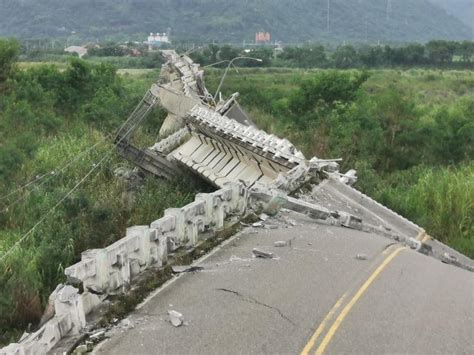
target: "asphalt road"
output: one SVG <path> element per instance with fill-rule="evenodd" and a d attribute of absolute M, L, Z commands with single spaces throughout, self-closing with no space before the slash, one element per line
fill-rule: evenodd
<path fill-rule="evenodd" d="M 117 328 L 114 335 L 94 350 L 101 354 L 259 354 L 332 353 L 380 354 L 384 353 L 443 354 L 474 354 L 474 274 L 399 246 L 380 236 L 336 227 L 321 225 L 294 214 L 285 214 L 298 222 L 293 228 L 265 229 L 250 229 L 242 233 L 199 265 L 205 268 L 201 272 L 183 274 L 153 296 L 129 318 L 134 328 L 129 329 Z M 170 323 L 166 312 L 172 309 L 184 314 L 185 325 L 175 329 Z M 276 259 L 252 258 L 252 248 L 258 248 L 275 253 Z M 274 241 L 291 241 L 291 246 L 279 248 L 274 246 Z M 367 260 L 357 260 L 356 254 L 367 254 Z"/>

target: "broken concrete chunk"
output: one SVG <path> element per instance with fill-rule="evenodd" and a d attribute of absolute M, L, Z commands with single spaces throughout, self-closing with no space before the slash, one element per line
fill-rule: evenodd
<path fill-rule="evenodd" d="M 456 257 L 452 255 L 448 254 L 450 253 L 445 252 L 442 256 L 442 262 L 449 264 L 454 264 L 458 261 Z"/>
<path fill-rule="evenodd" d="M 88 352 L 88 348 L 87 345 L 83 344 L 84 345 L 79 345 L 74 351 L 73 353 L 76 354 L 83 354 Z"/>
<path fill-rule="evenodd" d="M 276 241 L 274 244 L 275 247 L 283 247 L 287 246 L 288 243 L 285 241 Z"/>
<path fill-rule="evenodd" d="M 366 260 L 368 259 L 368 258 L 366 254 L 357 254 L 356 257 L 357 260 L 363 260 L 361 261 Z"/>
<path fill-rule="evenodd" d="M 267 229 L 278 229 L 278 226 L 276 225 L 265 225 L 264 228 Z"/>
<path fill-rule="evenodd" d="M 73 287 L 68 285 L 69 286 L 64 286 L 59 290 L 57 290 L 57 292 L 56 299 L 63 303 L 70 302 L 74 300 L 77 296 L 79 292 L 79 290 Z"/>
<path fill-rule="evenodd" d="M 268 216 L 273 216 L 277 215 L 282 207 L 287 203 L 287 199 L 283 196 L 275 196 L 269 201 L 264 210 L 265 214 L 270 215 Z"/>
<path fill-rule="evenodd" d="M 362 230 L 362 219 L 360 218 L 345 212 L 340 211 L 336 211 L 336 212 L 338 216 L 335 216 L 341 224 L 344 227 L 358 230 Z"/>
<path fill-rule="evenodd" d="M 411 249 L 418 250 L 420 249 L 422 245 L 420 241 L 419 241 L 414 238 L 408 238 L 406 241 L 406 243 Z"/>
<path fill-rule="evenodd" d="M 91 335 L 90 338 L 93 341 L 97 341 L 103 339 L 105 336 L 105 330 L 100 330 L 102 331 L 99 331 Z"/>
<path fill-rule="evenodd" d="M 264 224 L 261 220 L 260 222 L 256 222 L 252 224 L 252 227 L 259 228 L 263 228 L 264 226 Z"/>
<path fill-rule="evenodd" d="M 270 252 L 266 252 L 255 248 L 252 250 L 254 257 L 261 258 L 270 259 L 274 258 L 274 254 Z"/>
<path fill-rule="evenodd" d="M 267 214 L 263 213 L 259 216 L 259 219 L 262 221 L 266 221 L 269 217 Z"/>
<path fill-rule="evenodd" d="M 119 326 L 123 329 L 133 329 L 134 327 L 133 323 L 128 319 L 126 319 L 128 318 L 124 319 L 120 322 Z"/>
<path fill-rule="evenodd" d="M 173 310 L 168 311 L 168 312 L 170 319 L 171 324 L 175 327 L 180 327 L 183 323 L 183 318 L 184 318 L 182 314 L 174 310 Z"/>
<path fill-rule="evenodd" d="M 175 265 L 177 266 L 172 266 L 172 272 L 177 274 L 182 273 L 189 273 L 201 271 L 205 268 L 198 266 L 185 266 Z"/>

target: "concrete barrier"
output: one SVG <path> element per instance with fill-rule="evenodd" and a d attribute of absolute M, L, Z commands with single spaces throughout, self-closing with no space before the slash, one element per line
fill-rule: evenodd
<path fill-rule="evenodd" d="M 184 207 L 166 210 L 164 216 L 147 226 L 136 226 L 128 228 L 125 237 L 105 248 L 85 251 L 81 256 L 81 261 L 67 268 L 64 273 L 72 284 L 82 284 L 83 291 L 82 295 L 76 287 L 59 285 L 50 298 L 54 300 L 54 316 L 37 331 L 26 335 L 17 343 L 12 344 L 0 350 L 0 355 L 46 354 L 64 337 L 78 335 L 86 325 L 86 315 L 93 311 L 107 296 L 126 292 L 132 283 L 141 273 L 150 268 L 158 268 L 166 265 L 168 258 L 168 251 L 172 251 L 182 246 L 189 247 L 197 245 L 200 241 L 212 236 L 213 232 L 225 227 L 225 222 L 231 217 L 244 215 L 247 207 L 248 191 L 241 183 L 231 183 L 213 193 L 197 195 L 194 202 Z"/>

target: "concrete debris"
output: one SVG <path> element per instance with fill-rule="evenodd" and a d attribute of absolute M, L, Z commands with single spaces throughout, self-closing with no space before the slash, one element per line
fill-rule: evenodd
<path fill-rule="evenodd" d="M 422 243 L 421 248 L 419 250 L 420 253 L 428 256 L 432 256 L 433 254 L 433 250 L 432 246 L 425 243 Z"/>
<path fill-rule="evenodd" d="M 269 215 L 270 216 L 276 216 L 279 212 L 280 210 L 287 202 L 286 198 L 282 196 L 275 196 L 269 201 L 264 210 L 265 214 Z"/>
<path fill-rule="evenodd" d="M 278 229 L 278 226 L 276 225 L 264 225 L 264 228 L 267 229 Z"/>
<path fill-rule="evenodd" d="M 171 324 L 175 327 L 180 327 L 182 324 L 183 326 L 183 320 L 184 318 L 182 314 L 174 310 L 173 310 L 168 311 L 168 312 Z"/>
<path fill-rule="evenodd" d="M 119 326 L 123 329 L 133 329 L 134 327 L 133 323 L 128 319 L 126 318 L 127 319 L 123 319 L 119 324 Z"/>
<path fill-rule="evenodd" d="M 255 248 L 252 250 L 253 256 L 257 258 L 272 259 L 274 258 L 274 254 L 273 253 L 264 251 Z"/>
<path fill-rule="evenodd" d="M 84 344 L 79 346 L 74 350 L 74 352 L 72 353 L 77 354 L 83 354 L 88 352 L 89 351 L 87 345 Z"/>
<path fill-rule="evenodd" d="M 455 264 L 459 261 L 458 260 L 455 256 L 448 254 L 450 253 L 445 252 L 442 256 L 442 262 L 443 262 L 447 264 Z"/>
<path fill-rule="evenodd" d="M 341 174 L 339 180 L 344 184 L 346 184 L 350 186 L 354 185 L 357 181 L 357 171 L 353 169 L 351 169 L 345 174 Z"/>
<path fill-rule="evenodd" d="M 357 254 L 356 257 L 357 260 L 359 260 L 363 261 L 368 259 L 367 255 L 365 254 Z"/>
<path fill-rule="evenodd" d="M 264 226 L 264 224 L 261 220 L 260 222 L 256 222 L 252 224 L 252 227 L 257 228 L 263 228 Z"/>
<path fill-rule="evenodd" d="M 91 335 L 90 336 L 89 338 L 93 341 L 98 341 L 102 340 L 105 336 L 105 330 L 101 330 Z"/>
<path fill-rule="evenodd" d="M 57 289 L 57 294 L 56 298 L 61 302 L 65 303 L 66 302 L 70 302 L 75 299 L 75 298 L 78 293 L 78 289 L 75 288 L 71 286 L 65 286 L 58 290 Z"/>
<path fill-rule="evenodd" d="M 287 224 L 291 226 L 296 226 L 298 225 L 296 221 L 292 219 L 287 218 L 286 221 Z"/>
<path fill-rule="evenodd" d="M 285 247 L 289 244 L 285 241 L 276 241 L 274 244 L 275 247 Z"/>
<path fill-rule="evenodd" d="M 408 238 L 406 241 L 406 245 L 410 247 L 410 248 L 418 251 L 421 248 L 422 244 L 422 243 L 414 238 Z"/>
<path fill-rule="evenodd" d="M 269 217 L 267 214 L 263 213 L 259 216 L 259 218 L 260 220 L 265 222 Z"/>
<path fill-rule="evenodd" d="M 204 270 L 204 268 L 199 266 L 172 266 L 172 272 L 176 274 L 185 273 L 189 273 L 198 272 Z"/>
<path fill-rule="evenodd" d="M 335 212 L 336 216 L 335 216 L 343 227 L 359 230 L 362 230 L 362 219 L 348 213 L 340 211 Z"/>

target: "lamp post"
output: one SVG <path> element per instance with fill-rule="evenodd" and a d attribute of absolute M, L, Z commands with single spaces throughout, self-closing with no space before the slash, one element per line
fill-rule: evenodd
<path fill-rule="evenodd" d="M 202 68 L 206 68 L 215 66 L 223 63 L 227 63 L 231 61 L 229 60 L 223 60 L 210 64 L 203 66 L 202 67 Z"/>
<path fill-rule="evenodd" d="M 234 61 L 242 59 L 246 59 L 253 60 L 259 62 L 263 62 L 263 60 L 258 58 L 249 57 L 241 56 L 242 57 L 238 57 L 231 59 L 226 69 L 218 87 L 215 94 L 214 98 L 214 102 L 215 102 L 222 86 L 224 82 L 228 72 Z"/>

